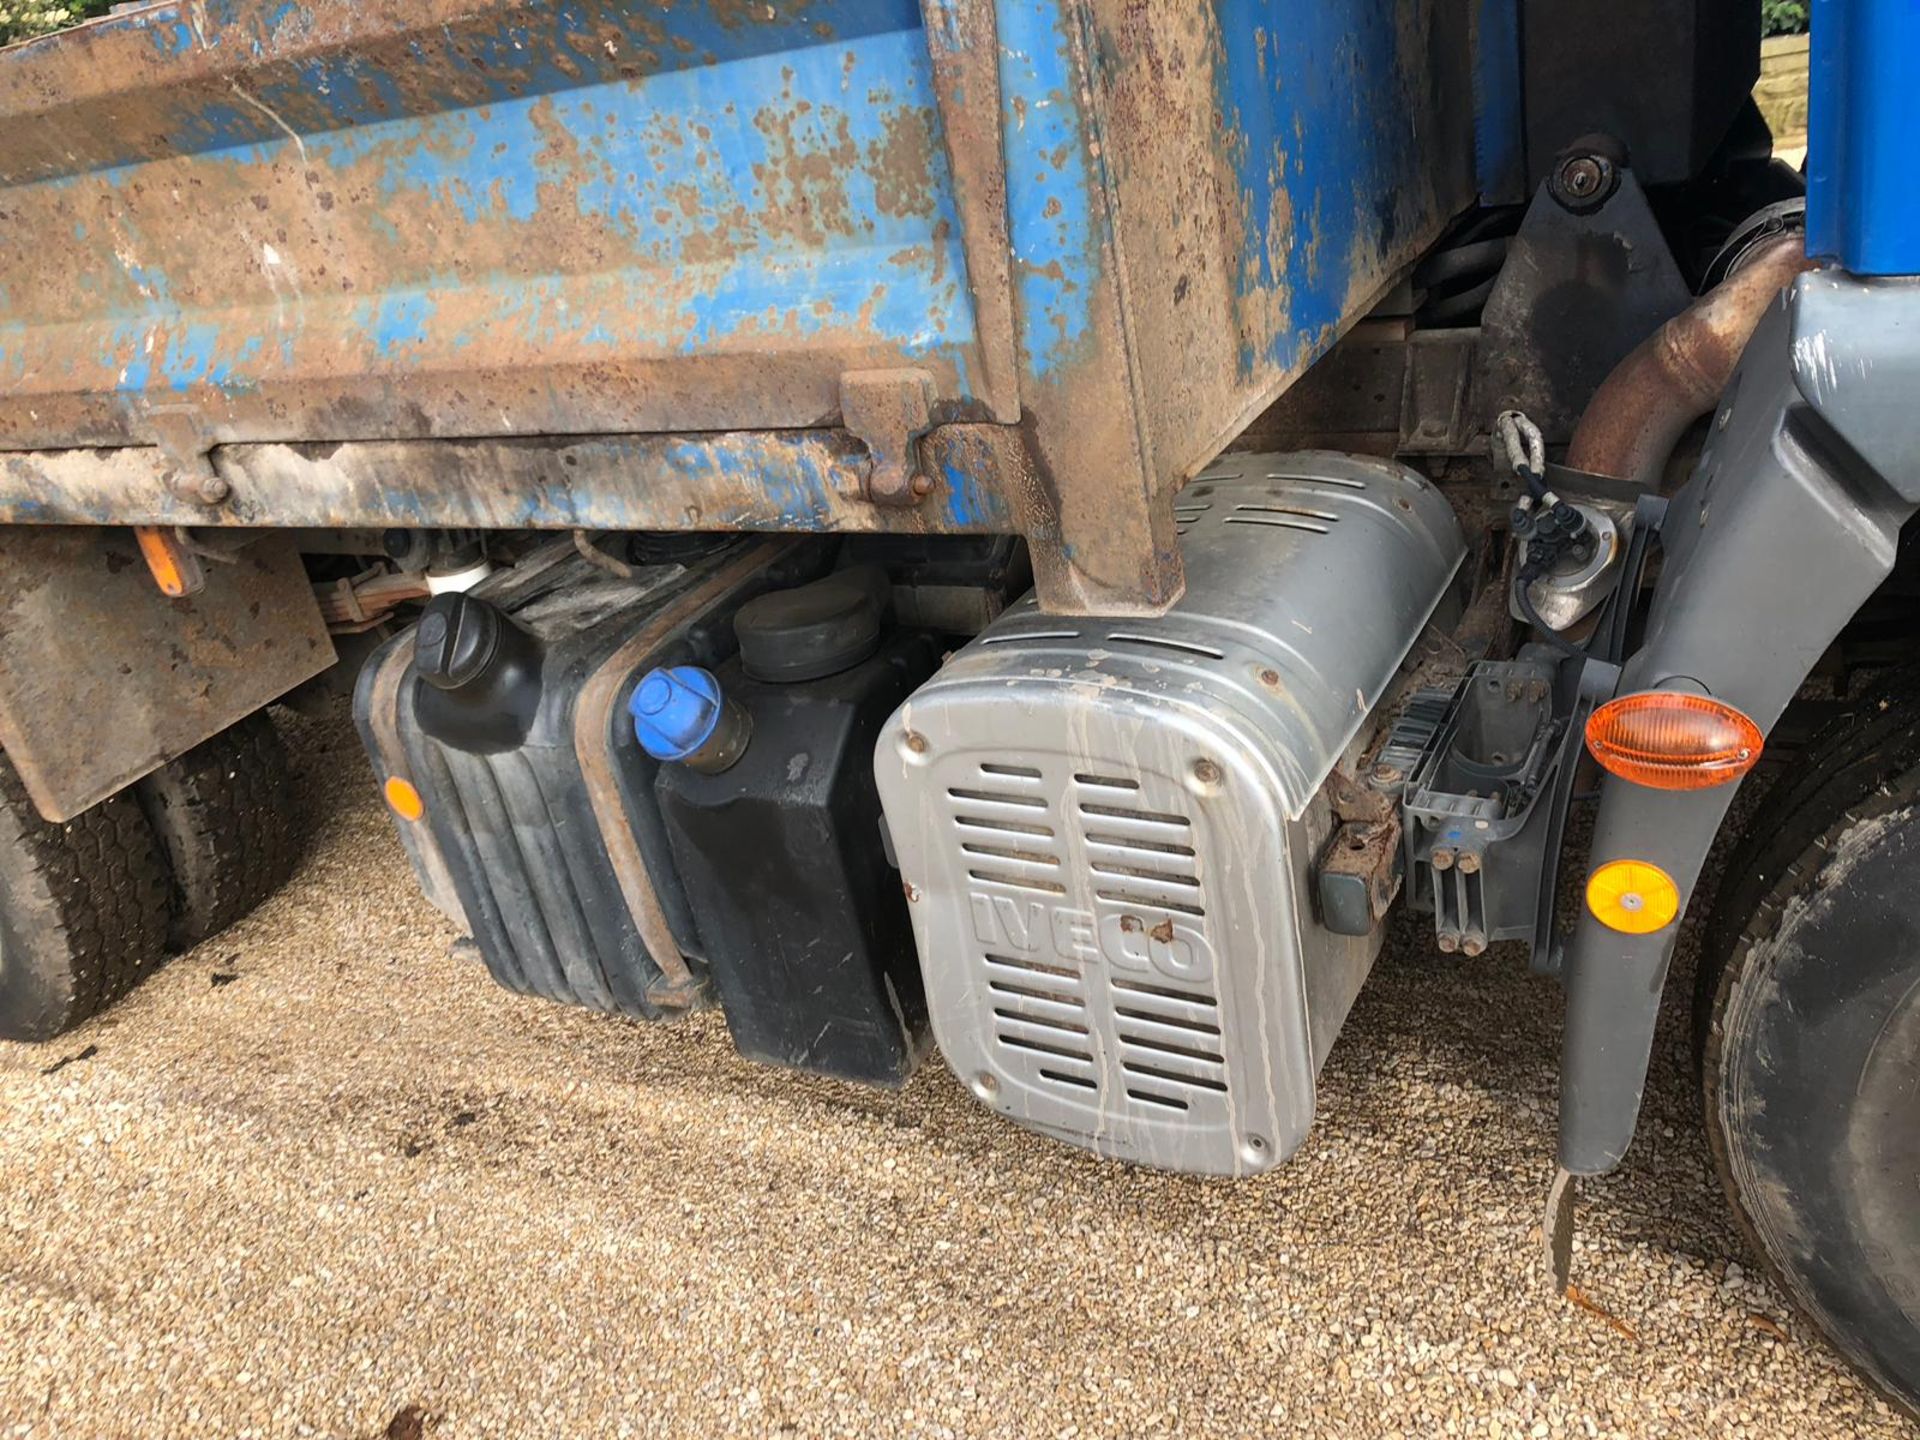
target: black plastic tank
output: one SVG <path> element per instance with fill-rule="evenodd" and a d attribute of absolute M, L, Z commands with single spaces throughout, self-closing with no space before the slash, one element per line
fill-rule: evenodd
<path fill-rule="evenodd" d="M 939 665 L 940 645 L 934 637 L 887 626 L 885 577 L 863 568 L 754 600 L 735 617 L 740 653 L 712 672 L 721 698 L 740 712 L 749 737 L 736 757 L 687 735 L 654 781 L 681 882 L 693 910 L 702 950 L 738 1050 L 749 1058 L 868 1083 L 896 1086 L 908 1077 L 928 1046 L 924 993 L 902 884 L 886 853 L 880 803 L 872 774 L 872 748 L 887 717 Z M 725 722 L 717 713 L 709 718 L 717 739 Z"/>
<path fill-rule="evenodd" d="M 356 719 L 382 782 L 401 780 L 420 796 L 420 817 L 398 825 L 427 894 L 466 928 L 493 977 L 509 989 L 590 1008 L 652 1018 L 710 1002 L 698 928 L 675 869 L 652 783 L 659 764 L 638 743 L 626 706 L 633 682 L 652 665 L 717 665 L 734 652 L 736 610 L 771 587 L 789 587 L 818 575 L 832 562 L 833 546 L 811 541 L 737 539 L 645 558 L 622 575 L 593 564 L 560 540 L 464 593 L 438 596 L 419 622 L 373 654 L 356 686 Z"/>

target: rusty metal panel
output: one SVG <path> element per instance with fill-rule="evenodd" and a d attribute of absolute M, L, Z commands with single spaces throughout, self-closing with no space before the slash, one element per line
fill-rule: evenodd
<path fill-rule="evenodd" d="M 973 413 L 979 364 L 960 226 L 926 38 L 916 0 L 826 0 L 782 6 L 703 0 L 669 6 L 581 0 L 177 0 L 0 52 L 0 449 L 126 444 L 154 438 L 151 407 L 193 406 L 206 442 L 761 428 L 817 424 L 836 413 L 840 371 L 910 364 L 932 373 L 947 418 Z"/>
<path fill-rule="evenodd" d="M 0 528 L 0 743 L 43 816 L 64 822 L 333 664 L 334 652 L 294 543 L 285 537 L 261 537 L 230 564 L 209 564 L 206 588 L 191 599 L 168 600 L 159 593 L 129 535 L 94 528 Z"/>
<path fill-rule="evenodd" d="M 793 6 L 698 0 L 667 6 L 594 0 L 174 0 L 0 54 L 0 452 L 0 516 L 27 523 L 168 517 L 200 524 L 401 523 L 465 507 L 477 523 L 708 528 L 972 530 L 1010 523 L 1029 537 L 1044 603 L 1058 611 L 1155 612 L 1181 592 L 1170 497 L 1343 332 L 1473 198 L 1471 0 L 1226 0 L 1147 6 L 1131 0 L 806 0 Z M 842 481 L 861 464 L 841 406 L 848 372 L 912 372 L 927 377 L 931 493 L 879 519 Z M 609 482 L 571 489 L 533 471 L 522 450 L 460 451 L 465 477 L 416 449 L 375 474 L 349 444 L 521 438 L 607 436 L 642 460 L 629 501 Z M 70 453 L 88 446 L 112 456 L 83 475 Z"/>
<path fill-rule="evenodd" d="M 1141 6 L 1124 0 L 1001 0 L 1001 33 L 1022 35 L 1003 63 L 1016 304 L 1039 469 L 1058 501 L 1061 549 L 1099 609 L 1166 601 L 1179 584 L 1165 523 L 1169 498 L 1373 305 L 1475 197 L 1469 0 L 1224 0 L 1212 5 Z"/>
<path fill-rule="evenodd" d="M 231 445 L 213 452 L 214 469 L 230 493 L 225 503 L 211 508 L 177 494 L 164 483 L 169 462 L 153 447 L 0 453 L 0 524 L 98 524 L 342 528 L 359 527 L 937 533 L 1011 533 L 1028 528 L 1025 457 L 1018 432 L 1008 427 L 958 424 L 934 429 L 919 448 L 932 488 L 912 506 L 875 506 L 865 499 L 870 457 L 861 445 L 839 429 L 595 437 Z"/>
<path fill-rule="evenodd" d="M 1095 0 L 1095 41 L 1112 77 L 1101 93 L 1103 159 L 1111 176 L 1135 363 L 1151 381 L 1143 390 L 1156 465 L 1164 473 L 1191 474 L 1207 461 L 1376 303 L 1476 196 L 1468 0 L 1226 0 L 1210 6 L 1131 6 L 1120 0 Z"/>

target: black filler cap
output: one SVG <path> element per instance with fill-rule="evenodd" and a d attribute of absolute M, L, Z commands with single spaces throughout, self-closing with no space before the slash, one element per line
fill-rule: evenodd
<path fill-rule="evenodd" d="M 499 647 L 503 622 L 500 614 L 490 603 L 459 591 L 435 596 L 426 607 L 416 631 L 415 666 L 421 678 L 438 689 L 451 691 L 463 687 L 485 672 Z"/>
<path fill-rule="evenodd" d="M 742 667 L 751 679 L 771 683 L 796 683 L 822 678 L 849 669 L 875 653 L 881 641 L 882 619 L 890 589 L 885 573 L 877 566 L 863 566 L 841 571 L 804 586 L 761 595 L 740 608 L 734 620 Z"/>

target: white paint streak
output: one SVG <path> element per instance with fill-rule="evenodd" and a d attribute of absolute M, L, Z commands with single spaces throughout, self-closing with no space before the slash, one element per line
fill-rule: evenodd
<path fill-rule="evenodd" d="M 278 112 L 251 94 L 236 81 L 229 81 L 230 87 L 235 95 L 244 102 L 265 115 L 287 135 L 295 144 L 304 167 L 308 162 L 308 156 L 303 139 Z"/>
<path fill-rule="evenodd" d="M 1837 373 L 1832 350 L 1825 331 L 1821 330 L 1796 338 L 1793 343 L 1794 360 L 1796 368 L 1806 375 L 1822 397 L 1832 394 L 1837 388 Z"/>

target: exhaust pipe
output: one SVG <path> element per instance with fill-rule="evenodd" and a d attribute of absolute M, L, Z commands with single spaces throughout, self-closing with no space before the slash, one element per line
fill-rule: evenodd
<path fill-rule="evenodd" d="M 1804 234 L 1786 230 L 1756 244 L 1739 269 L 1640 344 L 1611 373 L 1592 398 L 1571 439 L 1565 462 L 1572 469 L 1628 481 L 1649 490 L 1657 489 L 1668 458 L 1687 427 L 1713 408 L 1767 307 L 1796 275 L 1813 267 L 1805 252 Z"/>

